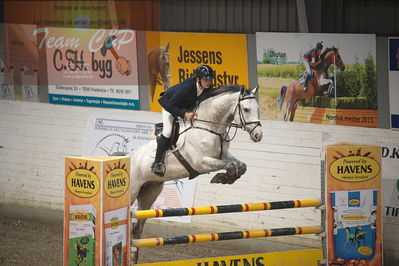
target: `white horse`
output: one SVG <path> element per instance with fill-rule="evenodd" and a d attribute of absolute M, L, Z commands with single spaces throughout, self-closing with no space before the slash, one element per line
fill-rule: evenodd
<path fill-rule="evenodd" d="M 138 204 L 138 210 L 150 209 L 152 205 L 162 190 L 165 181 L 181 179 L 189 176 L 193 177 L 199 174 L 203 174 L 225 169 L 226 173 L 217 173 L 210 183 L 231 184 L 246 172 L 246 164 L 238 160 L 228 151 L 230 139 L 227 130 L 232 126 L 240 127 L 248 132 L 252 141 L 259 142 L 263 137 L 259 116 L 259 106 L 255 97 L 258 87 L 252 90 L 246 90 L 243 86 L 233 85 L 226 85 L 208 91 L 200 97 L 196 110 L 199 118 L 192 122 L 187 120 L 180 129 L 181 134 L 177 142 L 176 147 L 185 160 L 194 170 L 195 174 L 191 173 L 179 162 L 171 151 L 167 152 L 165 156 L 166 171 L 163 177 L 156 176 L 151 171 L 151 166 L 154 160 L 154 156 L 157 144 L 154 140 L 136 150 L 132 156 L 131 163 L 131 195 L 132 205 L 137 198 Z M 140 219 L 133 227 L 133 239 L 139 239 L 143 230 L 145 219 Z M 138 250 L 133 256 L 132 260 L 136 263 L 138 258 Z"/>

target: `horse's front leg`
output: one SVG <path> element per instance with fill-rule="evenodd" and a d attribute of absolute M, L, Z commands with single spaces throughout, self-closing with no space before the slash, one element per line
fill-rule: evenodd
<path fill-rule="evenodd" d="M 202 165 L 201 165 L 204 172 L 212 172 L 217 171 L 221 169 L 226 169 L 227 165 L 231 162 L 227 160 L 222 158 L 223 159 L 218 159 L 206 156 L 204 156 L 201 161 Z"/>
<path fill-rule="evenodd" d="M 322 88 L 323 86 L 328 84 L 328 88 L 326 92 L 324 92 L 325 96 L 329 97 L 329 96 L 333 95 L 334 84 L 332 79 L 329 79 L 327 78 L 323 75 L 322 75 L 319 80 L 319 83 Z"/>
<path fill-rule="evenodd" d="M 223 169 L 227 171 L 224 173 L 217 173 L 210 182 L 215 183 L 230 184 L 234 183 L 246 170 L 246 165 L 233 157 L 230 153 L 221 160 L 210 157 L 204 157 L 202 161 L 203 169 L 209 172 L 217 171 Z"/>
<path fill-rule="evenodd" d="M 233 169 L 229 169 L 229 168 L 226 169 L 228 173 L 232 173 L 233 172 L 237 177 L 238 175 L 237 179 L 246 172 L 247 168 L 246 164 L 243 162 L 234 157 L 231 152 L 227 151 L 224 156 L 224 159 L 226 159 L 232 163 Z"/>
<path fill-rule="evenodd" d="M 291 110 L 292 107 L 290 102 L 287 101 L 285 114 L 284 115 L 284 121 L 287 121 L 288 120 L 290 116 Z"/>

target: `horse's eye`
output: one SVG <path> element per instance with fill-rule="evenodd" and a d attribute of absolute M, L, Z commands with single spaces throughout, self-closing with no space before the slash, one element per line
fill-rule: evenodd
<path fill-rule="evenodd" d="M 244 113 L 245 112 L 249 112 L 250 109 L 248 108 L 243 108 Z"/>

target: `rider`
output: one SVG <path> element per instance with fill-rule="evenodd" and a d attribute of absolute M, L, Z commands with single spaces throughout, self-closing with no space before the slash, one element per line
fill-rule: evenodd
<path fill-rule="evenodd" d="M 163 131 L 158 142 L 158 144 L 155 159 L 151 169 L 153 173 L 161 177 L 165 175 L 166 167 L 163 161 L 164 154 L 169 146 L 172 133 L 174 117 L 176 116 L 191 120 L 197 119 L 197 114 L 191 111 L 197 102 L 198 96 L 205 90 L 212 88 L 211 81 L 214 77 L 214 72 L 210 66 L 206 65 L 201 65 L 196 68 L 194 76 L 185 80 L 181 83 L 170 87 L 158 101 L 162 107 Z"/>
<path fill-rule="evenodd" d="M 321 62 L 320 54 L 321 54 L 323 47 L 322 41 L 316 44 L 316 47 L 305 53 L 304 54 L 303 58 L 305 59 L 304 62 L 305 67 L 306 71 L 305 74 L 305 78 L 303 90 L 306 91 L 306 89 L 307 83 L 312 76 L 313 74 L 313 69 L 315 69 Z"/>

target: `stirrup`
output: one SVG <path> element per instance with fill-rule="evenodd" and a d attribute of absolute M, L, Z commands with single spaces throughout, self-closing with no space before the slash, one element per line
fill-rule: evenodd
<path fill-rule="evenodd" d="M 163 177 L 165 175 L 166 169 L 166 165 L 164 163 L 160 162 L 153 164 L 153 166 L 151 170 L 154 174 L 160 177 Z"/>

